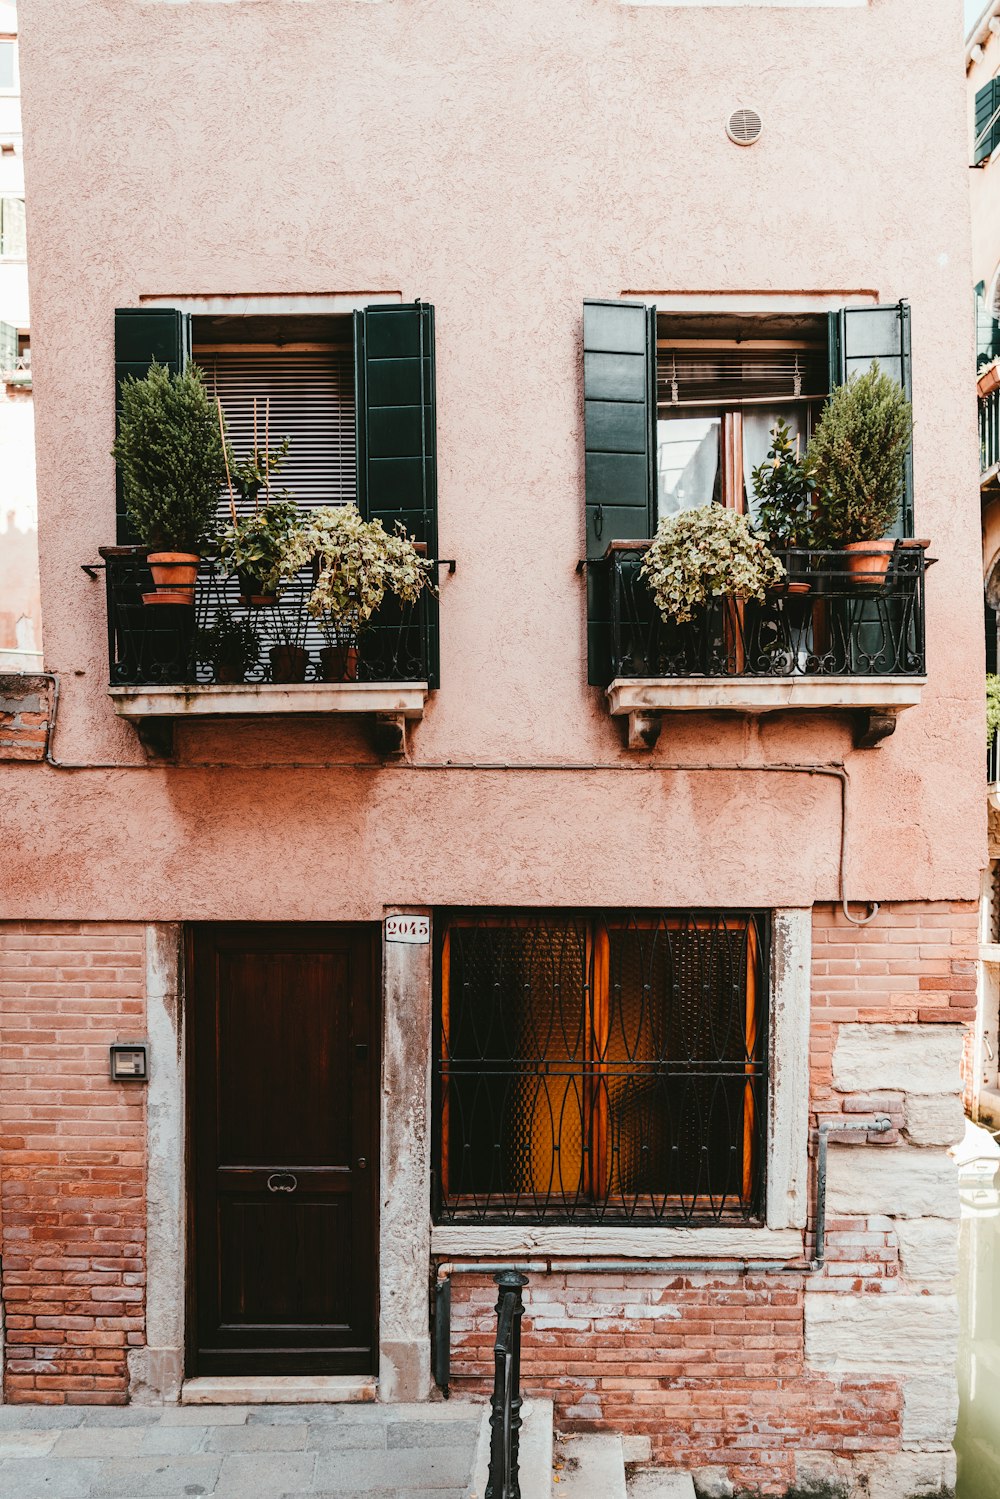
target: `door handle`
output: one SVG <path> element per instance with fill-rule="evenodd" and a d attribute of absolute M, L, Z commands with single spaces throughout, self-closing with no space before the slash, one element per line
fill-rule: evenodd
<path fill-rule="evenodd" d="M 267 1187 L 272 1192 L 294 1192 L 297 1187 L 297 1179 L 291 1172 L 277 1172 L 269 1176 L 267 1180 Z"/>

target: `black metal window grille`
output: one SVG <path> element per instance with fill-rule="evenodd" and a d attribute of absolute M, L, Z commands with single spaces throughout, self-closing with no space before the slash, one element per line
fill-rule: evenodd
<path fill-rule="evenodd" d="M 438 925 L 436 1087 L 436 1217 L 443 1222 L 654 1223 L 761 1221 L 764 1209 L 769 929 L 761 912 L 665 911 L 640 913 L 455 913 Z"/>
<path fill-rule="evenodd" d="M 275 652 L 292 649 L 303 653 L 306 682 L 324 681 L 323 651 L 334 642 L 309 614 L 306 606 L 314 581 L 307 568 L 283 586 L 278 603 L 269 607 L 248 607 L 241 603 L 238 579 L 225 576 L 216 562 L 204 558 L 198 567 L 193 608 L 142 603 L 154 589 L 145 547 L 100 548 L 106 570 L 110 685 L 260 685 L 274 680 Z M 401 605 L 389 596 L 358 636 L 358 680 L 370 682 L 417 682 L 429 679 L 428 626 L 428 597 L 425 592 L 414 605 Z M 222 620 L 245 624 L 254 646 L 235 670 L 226 670 L 227 663 L 213 658 L 207 635 Z"/>
<path fill-rule="evenodd" d="M 720 597 L 683 625 L 662 619 L 640 566 L 650 542 L 614 542 L 598 565 L 610 574 L 612 677 L 847 677 L 923 676 L 926 672 L 924 621 L 924 584 L 926 565 L 923 542 L 905 543 L 894 552 L 885 581 L 860 582 L 848 572 L 844 553 L 786 549 L 777 551 L 787 577 L 761 604 Z"/>

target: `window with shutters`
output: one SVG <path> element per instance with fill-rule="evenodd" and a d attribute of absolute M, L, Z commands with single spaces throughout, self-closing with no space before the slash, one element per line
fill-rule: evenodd
<path fill-rule="evenodd" d="M 769 923 L 760 912 L 666 910 L 658 912 L 457 912 L 442 924 L 437 963 L 436 1151 L 437 1215 L 441 1222 L 670 1223 L 759 1221 L 763 1213 Z"/>
<path fill-rule="evenodd" d="M 994 77 L 976 92 L 974 110 L 974 130 L 973 163 L 977 165 L 986 164 L 1000 144 L 1000 77 Z"/>

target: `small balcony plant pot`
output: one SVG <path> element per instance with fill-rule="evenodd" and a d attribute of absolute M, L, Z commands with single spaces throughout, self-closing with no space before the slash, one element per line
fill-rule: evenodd
<path fill-rule="evenodd" d="M 195 586 L 200 558 L 199 554 L 176 552 L 149 552 L 147 561 L 155 587 L 155 593 L 142 594 L 144 604 L 194 605 Z"/>
<path fill-rule="evenodd" d="M 977 378 L 977 390 L 980 398 L 984 398 L 1000 387 L 1000 361 L 995 360 L 981 371 Z"/>
<path fill-rule="evenodd" d="M 239 591 L 239 601 L 242 606 L 258 608 L 263 607 L 274 607 L 278 601 L 278 596 L 276 592 L 269 592 L 264 589 L 262 581 L 259 577 L 245 569 L 239 568 L 237 572 Z"/>
<path fill-rule="evenodd" d="M 306 681 L 309 663 L 309 656 L 306 650 L 297 646 L 280 644 L 271 647 L 269 654 L 271 666 L 271 680 L 276 683 L 297 683 Z"/>
<path fill-rule="evenodd" d="M 895 546 L 895 539 L 881 539 L 876 541 L 846 543 L 843 550 L 848 585 L 858 587 L 879 587 L 884 585 Z"/>
<path fill-rule="evenodd" d="M 321 671 L 322 679 L 327 682 L 349 682 L 358 680 L 359 654 L 357 645 L 337 645 L 324 647 L 320 652 Z"/>

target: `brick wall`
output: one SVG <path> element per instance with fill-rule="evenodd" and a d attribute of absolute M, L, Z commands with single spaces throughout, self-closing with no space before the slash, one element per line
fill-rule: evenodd
<path fill-rule="evenodd" d="M 136 1039 L 144 1030 L 145 934 L 140 926 L 96 923 L 0 924 L 0 1175 L 2 1179 L 2 1287 L 5 1321 L 5 1398 L 12 1402 L 124 1403 L 127 1397 L 126 1349 L 143 1341 L 145 1205 L 145 1101 L 143 1088 L 109 1081 L 108 1046 L 115 1039 Z"/>
<path fill-rule="evenodd" d="M 39 761 L 44 759 L 51 719 L 52 685 L 49 679 L 41 675 L 0 674 L 0 761 Z"/>
<path fill-rule="evenodd" d="M 609 1430 L 649 1437 L 655 1460 L 689 1469 L 724 1466 L 732 1481 L 775 1494 L 804 1479 L 803 1453 L 836 1478 L 843 1458 L 892 1462 L 885 1454 L 941 1452 L 942 1476 L 948 1472 L 954 1406 L 946 1370 L 954 1356 L 953 1268 L 958 1188 L 943 1149 L 961 1128 L 959 1057 L 963 1027 L 974 1019 L 976 906 L 966 903 L 889 905 L 867 928 L 853 927 L 836 907 L 814 911 L 810 1119 L 844 1118 L 871 1110 L 890 1114 L 894 1128 L 882 1138 L 857 1130 L 847 1145 L 831 1147 L 827 1266 L 816 1276 L 586 1275 L 532 1274 L 522 1338 L 526 1388 L 552 1397 L 561 1429 Z M 458 1276 L 453 1284 L 452 1363 L 456 1393 L 488 1389 L 496 1291 L 489 1277 Z"/>

